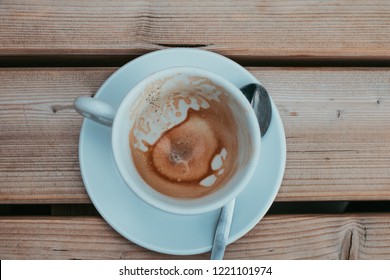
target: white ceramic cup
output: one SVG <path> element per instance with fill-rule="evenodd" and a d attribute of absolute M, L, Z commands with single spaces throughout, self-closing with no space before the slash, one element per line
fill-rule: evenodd
<path fill-rule="evenodd" d="M 177 214 L 199 214 L 218 209 L 230 201 L 236 198 L 245 187 L 251 178 L 254 172 L 260 157 L 261 139 L 258 121 L 250 104 L 240 90 L 230 82 L 214 73 L 199 68 L 187 67 L 173 67 L 151 74 L 136 85 L 125 97 L 117 110 L 100 100 L 89 97 L 78 97 L 74 103 L 75 110 L 85 117 L 108 126 L 112 126 L 112 149 L 116 164 L 120 174 L 131 190 L 144 201 L 155 207 L 165 211 Z M 185 199 L 167 196 L 157 191 L 146 183 L 137 171 L 131 156 L 131 151 L 129 147 L 129 133 L 134 124 L 133 112 L 140 106 L 139 99 L 145 94 L 145 90 L 152 84 L 157 81 L 169 80 L 169 83 L 187 84 L 194 77 L 204 77 L 217 86 L 222 88 L 235 102 L 225 105 L 230 107 L 238 126 L 238 151 L 236 161 L 238 167 L 235 172 L 225 184 L 214 192 L 202 197 Z"/>

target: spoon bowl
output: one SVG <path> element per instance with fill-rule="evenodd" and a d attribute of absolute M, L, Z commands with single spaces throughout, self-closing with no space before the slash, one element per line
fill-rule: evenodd
<path fill-rule="evenodd" d="M 251 83 L 246 85 L 240 89 L 244 95 L 248 100 L 250 102 L 258 120 L 262 138 L 266 133 L 270 124 L 272 116 L 272 108 L 270 98 L 268 93 L 266 89 L 262 85 L 255 83 Z"/>

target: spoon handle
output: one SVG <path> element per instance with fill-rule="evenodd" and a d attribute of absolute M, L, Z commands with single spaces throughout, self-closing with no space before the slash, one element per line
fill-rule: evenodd
<path fill-rule="evenodd" d="M 250 83 L 240 89 L 245 96 L 251 104 L 254 109 L 256 116 L 258 120 L 262 138 L 267 131 L 269 127 L 272 115 L 272 107 L 269 95 L 265 88 L 261 85 L 256 83 Z M 213 245 L 211 255 L 211 260 L 220 260 L 223 258 L 228 239 L 231 226 L 233 213 L 234 211 L 235 199 L 228 203 L 222 208 L 217 226 L 215 233 Z"/>
<path fill-rule="evenodd" d="M 220 215 L 218 224 L 215 233 L 213 245 L 211 253 L 211 260 L 222 260 L 223 258 L 229 235 L 233 216 L 235 203 L 235 198 L 227 204 L 222 208 Z"/>

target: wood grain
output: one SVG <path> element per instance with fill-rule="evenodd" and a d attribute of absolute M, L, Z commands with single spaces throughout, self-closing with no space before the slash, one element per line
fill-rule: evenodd
<path fill-rule="evenodd" d="M 287 201 L 292 200 L 390 200 L 390 128 L 390 73 L 387 69 L 373 68 L 308 68 L 304 69 L 285 68 L 283 69 L 250 69 L 268 89 L 276 104 L 282 117 L 286 133 L 287 143 L 287 163 L 283 184 L 277 199 Z"/>
<path fill-rule="evenodd" d="M 75 98 L 81 95 L 93 95 L 112 70 L 88 70 L 82 69 L 62 70 L 36 69 L 30 70 L 9 70 L 0 70 L 1 83 L 0 96 L 0 203 L 68 203 L 89 202 L 80 174 L 78 159 L 78 141 L 82 119 L 74 110 L 72 105 Z"/>
<path fill-rule="evenodd" d="M 296 215 L 267 216 L 253 229 L 243 237 L 227 247 L 225 259 L 390 259 L 390 214 L 360 214 L 358 215 Z M 210 253 L 188 256 L 178 256 L 161 254 L 144 249 L 128 241 L 117 233 L 100 218 L 75 217 L 71 218 L 47 217 L 23 218 L 2 218 L 0 220 L 0 259 L 7 259 L 206 259 L 210 258 Z"/>
<path fill-rule="evenodd" d="M 390 200 L 390 132 L 390 70 L 386 68 L 249 68 L 251 72 L 266 86 L 279 110 L 285 127 L 287 142 L 287 159 L 286 170 L 282 186 L 277 197 L 277 201 Z M 82 118 L 71 108 L 74 98 L 81 95 L 92 95 L 103 82 L 115 69 L 82 68 L 38 69 L 1 69 L 0 74 L 1 85 L 0 93 L 0 203 L 90 203 L 80 176 L 77 152 L 78 140 Z"/>
<path fill-rule="evenodd" d="M 255 59 L 310 59 L 314 58 L 353 59 L 390 59 L 390 3 L 385 0 L 359 0 L 351 2 L 347 0 L 317 1 L 292 0 L 286 1 L 231 1 L 227 0 L 207 1 L 172 0 L 168 1 L 149 0 L 137 1 L 85 1 L 73 0 L 67 1 L 53 0 L 29 1 L 2 0 L 0 4 L 0 56 L 15 55 L 138 55 L 153 50 L 169 47 L 198 47 L 218 52 L 233 57 L 243 57 Z"/>

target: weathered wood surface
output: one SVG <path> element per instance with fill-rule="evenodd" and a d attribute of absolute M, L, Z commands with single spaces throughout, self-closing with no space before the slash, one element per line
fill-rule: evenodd
<path fill-rule="evenodd" d="M 280 112 L 285 128 L 287 140 L 287 164 L 283 183 L 276 201 L 390 200 L 390 70 L 386 68 L 249 68 L 251 72 L 267 87 Z M 78 140 L 82 118 L 72 108 L 73 99 L 81 95 L 93 95 L 104 80 L 116 69 L 86 68 L 38 69 L 1 69 L 0 74 L 0 203 L 90 203 L 80 176 L 78 157 Z"/>
<path fill-rule="evenodd" d="M 78 141 L 82 119 L 75 112 L 72 105 L 74 98 L 80 95 L 93 95 L 112 70 L 106 71 L 102 69 L 97 70 L 75 69 L 69 70 L 31 69 L 24 70 L 2 69 L 0 73 L 1 86 L 0 95 L 0 203 L 66 203 L 89 202 L 81 177 L 78 160 Z"/>
<path fill-rule="evenodd" d="M 357 214 L 355 215 L 277 215 L 266 216 L 258 225 L 242 238 L 227 247 L 225 259 L 390 259 L 390 214 Z M 144 249 L 128 241 L 117 233 L 100 218 L 96 217 L 81 217 L 65 218 L 61 217 L 7 218 L 1 217 L 0 222 L 0 259 L 209 259 L 210 253 L 190 256 L 177 256 L 161 254 Z"/>
<path fill-rule="evenodd" d="M 0 56 L 15 55 L 21 56 L 38 55 L 139 55 L 151 50 L 179 46 L 199 47 L 233 57 L 256 59 L 390 59 L 390 2 L 385 0 L 359 0 L 351 2 L 347 0 L 319 1 L 294 0 L 290 1 L 198 1 L 180 0 L 160 1 L 156 0 L 130 1 L 125 0 L 117 1 L 81 1 L 77 0 L 63 1 L 58 0 L 22 1 L 4 0 L 0 2 Z"/>
<path fill-rule="evenodd" d="M 390 70 L 383 68 L 285 68 L 283 69 L 250 69 L 269 90 L 281 114 L 287 136 L 287 164 L 283 184 L 278 196 L 278 200 L 288 201 L 329 200 L 390 200 Z"/>

